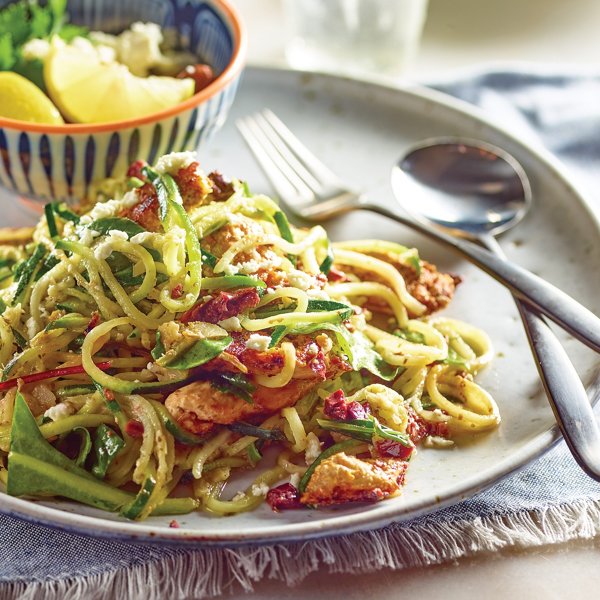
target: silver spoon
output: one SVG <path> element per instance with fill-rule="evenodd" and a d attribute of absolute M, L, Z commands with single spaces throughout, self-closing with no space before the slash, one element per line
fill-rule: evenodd
<path fill-rule="evenodd" d="M 441 228 L 452 234 L 478 242 L 503 259 L 505 255 L 494 236 L 516 225 L 525 215 L 531 206 L 532 196 L 528 179 L 521 165 L 508 153 L 498 148 L 478 141 L 449 138 L 439 138 L 428 140 L 409 149 L 392 170 L 392 186 L 397 200 L 418 221 Z M 540 376 L 560 429 L 574 457 L 585 472 L 600 482 L 600 432 L 584 387 L 566 352 L 538 311 L 515 297 L 516 302 Z"/>

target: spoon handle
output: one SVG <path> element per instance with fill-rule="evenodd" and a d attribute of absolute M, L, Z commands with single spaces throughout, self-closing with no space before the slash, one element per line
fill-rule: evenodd
<path fill-rule="evenodd" d="M 593 479 L 600 481 L 600 431 L 584 386 L 566 352 L 542 316 L 535 310 L 515 297 L 515 302 L 520 314 L 540 377 L 560 430 L 573 456 L 582 469 Z M 480 241 L 495 255 L 506 260 L 503 250 L 495 238 L 491 236 L 481 236 Z"/>
<path fill-rule="evenodd" d="M 535 360 L 539 374 L 560 430 L 573 456 L 582 469 L 593 479 L 600 481 L 600 431 L 585 389 L 577 373 L 566 352 L 541 315 L 519 300 L 515 298 Z"/>
<path fill-rule="evenodd" d="M 597 352 L 600 352 L 600 319 L 590 311 L 567 294 L 529 271 L 496 255 L 491 251 L 465 239 L 457 238 L 392 211 L 386 207 L 366 202 L 359 204 L 360 209 L 372 211 L 396 221 L 433 239 L 453 248 L 505 286 L 514 294 L 542 313 L 549 317 L 579 340 Z"/>

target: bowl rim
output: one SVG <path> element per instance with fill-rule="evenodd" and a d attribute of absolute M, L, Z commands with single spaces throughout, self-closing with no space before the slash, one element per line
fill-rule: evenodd
<path fill-rule="evenodd" d="M 215 5 L 224 12 L 234 32 L 234 46 L 232 58 L 222 73 L 206 87 L 186 100 L 166 109 L 137 118 L 108 122 L 89 124 L 76 124 L 68 123 L 57 125 L 30 122 L 2 117 L 0 117 L 0 128 L 6 128 L 26 132 L 52 134 L 86 134 L 118 131 L 152 123 L 177 115 L 197 106 L 224 89 L 240 74 L 244 66 L 247 50 L 247 30 L 239 10 L 233 6 L 229 0 L 211 0 Z"/>

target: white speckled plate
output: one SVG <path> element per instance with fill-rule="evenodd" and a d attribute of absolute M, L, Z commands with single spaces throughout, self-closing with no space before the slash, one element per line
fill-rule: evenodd
<path fill-rule="evenodd" d="M 518 228 L 501 238 L 509 258 L 554 282 L 594 311 L 600 312 L 597 278 L 588 276 L 600 265 L 599 224 L 551 156 L 529 147 L 486 121 L 468 106 L 431 91 L 413 88 L 398 90 L 326 76 L 314 76 L 274 70 L 248 69 L 229 121 L 217 138 L 200 155 L 205 169 L 218 169 L 227 175 L 248 180 L 253 191 L 272 191 L 233 127 L 235 118 L 269 106 L 324 160 L 350 184 L 394 202 L 389 183 L 390 167 L 407 146 L 429 136 L 460 135 L 482 139 L 508 149 L 523 163 L 532 181 L 536 207 Z M 334 239 L 377 237 L 419 247 L 423 257 L 465 278 L 448 313 L 483 327 L 492 338 L 498 357 L 479 379 L 497 400 L 504 420 L 499 429 L 465 446 L 447 450 L 422 449 L 410 464 L 405 491 L 400 498 L 373 505 L 326 511 L 292 511 L 276 514 L 265 506 L 254 512 L 221 519 L 197 513 L 178 518 L 181 528 L 169 529 L 169 518 L 153 518 L 141 523 L 126 522 L 113 515 L 65 502 L 29 502 L 2 494 L 0 511 L 69 530 L 129 540 L 229 545 L 310 538 L 370 528 L 422 514 L 473 495 L 539 455 L 557 439 L 553 416 L 542 390 L 514 305 L 508 293 L 495 281 L 459 257 L 401 227 L 369 214 L 353 214 L 328 225 Z M 566 348 L 591 392 L 600 369 L 600 358 L 574 340 L 565 338 Z M 28 217 L 5 194 L 2 225 L 23 223 Z"/>

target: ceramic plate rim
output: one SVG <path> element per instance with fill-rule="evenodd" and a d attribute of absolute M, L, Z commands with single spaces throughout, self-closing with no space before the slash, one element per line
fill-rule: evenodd
<path fill-rule="evenodd" d="M 493 474 L 484 479 L 474 476 L 458 485 L 451 486 L 442 497 L 418 503 L 412 510 L 406 511 L 391 502 L 375 515 L 368 510 L 350 515 L 346 514 L 322 520 L 285 524 L 281 532 L 271 530 L 266 532 L 260 528 L 246 528 L 243 532 L 203 533 L 199 530 L 187 529 L 171 529 L 138 523 L 130 523 L 67 512 L 31 501 L 16 498 L 0 492 L 1 503 L 0 512 L 36 523 L 71 532 L 118 540 L 176 545 L 237 546 L 301 541 L 351 533 L 376 528 L 410 519 L 435 511 L 476 494 L 523 467 L 549 449 L 562 438 L 556 427 L 551 427 L 525 444 L 518 453 L 512 454 L 499 463 Z M 248 67 L 247 70 L 272 77 L 293 73 L 302 76 L 340 82 L 359 88 L 411 97 L 415 100 L 430 102 L 486 127 L 518 146 L 532 158 L 552 172 L 569 191 L 572 196 L 587 213 L 600 239 L 600 217 L 593 212 L 589 203 L 570 179 L 562 163 L 548 151 L 518 138 L 508 130 L 490 121 L 479 108 L 464 101 L 418 84 L 405 84 L 394 87 L 375 82 L 355 80 L 346 77 L 272 67 Z M 587 391 L 596 402 L 600 389 L 600 377 L 596 378 Z"/>

